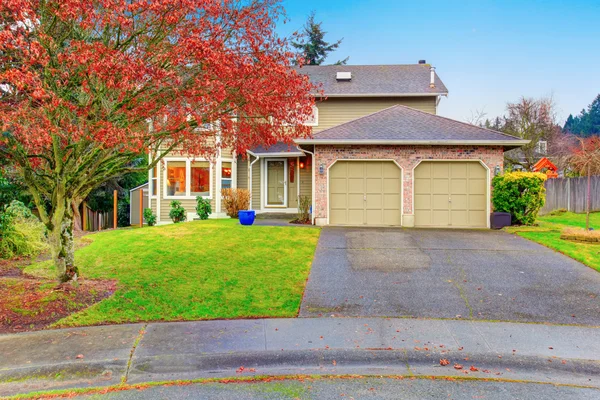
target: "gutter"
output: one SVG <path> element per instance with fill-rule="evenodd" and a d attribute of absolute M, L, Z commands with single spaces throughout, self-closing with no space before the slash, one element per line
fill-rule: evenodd
<path fill-rule="evenodd" d="M 318 97 L 337 98 L 342 97 L 346 98 L 377 97 L 424 97 L 443 96 L 447 97 L 449 93 L 445 92 L 446 93 L 440 93 L 367 93 L 363 94 L 359 93 L 347 94 L 326 94 L 328 93 L 320 94 L 314 94 L 311 96 Z"/>
<path fill-rule="evenodd" d="M 294 141 L 298 144 L 329 145 L 472 145 L 495 146 L 516 146 L 518 147 L 530 143 L 530 140 L 491 141 L 479 140 L 355 140 L 333 139 L 297 139 Z"/>
<path fill-rule="evenodd" d="M 247 153 L 255 157 L 255 160 L 250 163 L 249 170 L 249 179 L 250 199 L 250 205 L 249 209 L 252 210 L 253 208 L 252 203 L 253 197 L 253 184 L 252 177 L 253 179 L 253 174 L 252 172 L 254 163 L 259 160 L 260 156 L 257 155 L 249 150 L 247 150 Z"/>
<path fill-rule="evenodd" d="M 315 197 L 315 171 L 316 159 L 314 153 L 303 149 L 299 147 L 297 148 L 302 152 L 306 154 L 310 154 L 312 158 L 312 172 L 311 176 L 312 178 L 311 203 L 312 207 L 311 220 L 311 224 L 314 225 L 315 215 L 315 210 L 316 208 L 314 203 Z"/>

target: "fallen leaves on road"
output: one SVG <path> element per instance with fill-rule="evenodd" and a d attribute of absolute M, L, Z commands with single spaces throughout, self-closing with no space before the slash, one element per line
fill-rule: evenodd
<path fill-rule="evenodd" d="M 445 366 L 450 364 L 450 361 L 446 359 L 440 359 L 440 365 Z"/>
<path fill-rule="evenodd" d="M 463 366 L 459 364 L 454 364 L 454 368 L 458 370 L 464 369 L 463 368 Z"/>

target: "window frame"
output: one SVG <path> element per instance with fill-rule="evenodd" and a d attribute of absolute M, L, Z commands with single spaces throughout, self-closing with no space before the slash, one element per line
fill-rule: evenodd
<path fill-rule="evenodd" d="M 231 189 L 235 189 L 234 182 L 235 171 L 234 170 L 234 161 L 233 159 L 223 158 L 220 163 L 220 168 L 218 172 L 218 177 L 221 191 L 223 188 L 223 179 L 229 180 L 230 182 L 230 187 Z M 223 178 L 222 171 L 223 167 L 223 163 L 230 163 L 231 165 L 231 178 Z"/>
<path fill-rule="evenodd" d="M 192 159 L 184 157 L 165 157 L 164 159 L 165 165 L 163 179 L 163 198 L 168 199 L 179 200 L 183 199 L 188 200 L 194 200 L 199 196 L 191 195 L 191 165 L 192 161 L 199 162 L 209 162 L 209 196 L 201 196 L 202 198 L 212 200 L 213 197 L 214 163 L 207 159 L 201 158 L 192 160 Z M 178 162 L 185 161 L 186 165 L 186 195 L 168 195 L 167 189 L 168 171 L 168 165 L 169 161 L 174 162 Z"/>

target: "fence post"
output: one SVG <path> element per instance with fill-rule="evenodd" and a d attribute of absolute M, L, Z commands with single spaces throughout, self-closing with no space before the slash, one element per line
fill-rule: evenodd
<path fill-rule="evenodd" d="M 571 178 L 567 178 L 567 211 L 571 212 Z"/>
<path fill-rule="evenodd" d="M 113 228 L 116 229 L 117 229 L 117 205 L 118 207 L 117 201 L 118 197 L 117 190 L 114 190 L 113 212 Z"/>
<path fill-rule="evenodd" d="M 87 204 L 84 200 L 83 205 L 83 217 L 82 230 L 85 231 L 87 230 Z"/>
<path fill-rule="evenodd" d="M 139 192 L 140 193 L 139 198 L 139 223 L 141 229 L 143 226 L 143 189 L 140 189 Z"/>

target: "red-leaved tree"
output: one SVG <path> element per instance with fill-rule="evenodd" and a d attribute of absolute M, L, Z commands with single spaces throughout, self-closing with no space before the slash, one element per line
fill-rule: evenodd
<path fill-rule="evenodd" d="M 310 93 L 315 89 L 306 78 L 290 68 L 291 53 L 286 40 L 276 36 L 274 29 L 283 12 L 277 0 L 0 0 L 0 155 L 8 159 L 9 169 L 21 180 L 33 197 L 42 221 L 48 229 L 52 255 L 61 282 L 76 279 L 79 272 L 74 262 L 73 231 L 73 211 L 92 189 L 112 178 L 141 168 L 132 162 L 142 153 L 150 153 L 153 167 L 167 152 L 181 151 L 192 156 L 211 156 L 221 147 L 232 147 L 238 154 L 255 145 L 267 145 L 309 135 L 311 129 L 300 124 L 287 126 L 310 117 L 313 103 Z"/>

